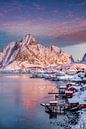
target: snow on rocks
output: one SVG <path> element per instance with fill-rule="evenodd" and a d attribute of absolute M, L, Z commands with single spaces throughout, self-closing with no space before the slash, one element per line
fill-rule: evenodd
<path fill-rule="evenodd" d="M 60 69 L 62 69 L 64 71 L 75 71 L 73 70 L 78 71 L 86 70 L 86 65 L 85 64 L 77 63 L 72 63 L 68 64 L 64 65 L 65 64 L 61 65 Z"/>
<path fill-rule="evenodd" d="M 61 51 L 61 49 L 55 46 L 46 47 L 42 45 L 37 43 L 35 37 L 33 35 L 29 34 L 28 34 L 19 42 L 13 42 L 9 43 L 5 49 L 4 48 L 2 53 L 0 53 L 0 60 L 2 68 L 7 69 L 5 68 L 9 66 L 7 65 L 10 65 L 9 69 L 11 66 L 10 64 L 12 63 L 14 64 L 16 62 L 20 62 L 22 64 L 23 62 L 27 62 L 26 67 L 25 65 L 23 66 L 27 68 L 27 64 L 31 64 L 31 65 L 33 64 L 35 66 L 40 66 L 45 67 L 54 66 L 58 67 L 60 65 L 64 64 L 71 63 L 70 55 L 68 55 L 68 54 Z"/>
<path fill-rule="evenodd" d="M 49 47 L 46 47 L 41 44 L 37 43 L 35 38 L 34 35 L 30 34 L 27 34 L 21 41 L 17 42 L 12 42 L 8 44 L 6 48 L 4 48 L 2 52 L 0 54 L 0 68 L 3 69 L 3 68 L 6 69 L 11 68 L 11 62 L 13 67 L 14 62 L 15 64 L 19 64 L 18 68 L 22 70 L 22 65 L 24 69 L 28 69 L 32 67 L 32 64 L 35 68 L 36 66 L 41 67 L 45 67 L 47 69 L 48 69 L 47 67 L 51 67 L 51 70 L 53 65 L 53 71 L 57 71 L 57 68 L 60 71 L 69 72 L 74 70 L 74 72 L 76 72 L 83 69 L 86 70 L 86 65 L 84 64 L 73 63 L 72 60 L 71 56 L 69 54 L 65 53 L 58 47 L 53 45 Z M 10 67 L 7 66 L 10 65 Z M 14 67 L 16 68 L 18 66 Z M 15 63 L 16 61 L 17 63 Z M 26 62 L 28 63 L 25 63 Z"/>

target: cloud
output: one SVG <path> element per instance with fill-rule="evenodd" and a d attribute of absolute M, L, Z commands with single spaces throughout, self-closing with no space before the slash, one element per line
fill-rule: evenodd
<path fill-rule="evenodd" d="M 86 30 L 78 30 L 80 31 L 76 31 L 64 34 L 59 36 L 59 37 L 53 40 L 56 42 L 62 42 L 62 46 L 74 45 L 77 44 L 85 43 L 86 41 Z"/>
<path fill-rule="evenodd" d="M 22 36 L 28 33 L 31 33 L 39 37 L 42 37 L 42 39 L 45 38 L 43 39 L 48 39 L 56 43 L 56 41 L 59 45 L 60 43 L 58 42 L 61 42 L 63 46 L 72 44 L 76 43 L 76 44 L 81 42 L 86 41 L 86 19 L 79 18 L 77 17 L 74 19 L 70 21 L 53 21 L 41 18 L 40 16 L 38 19 L 33 19 L 29 20 L 31 19 L 26 20 L 22 19 L 17 21 L 18 20 L 14 21 L 10 21 L 6 22 L 0 24 L 0 30 L 6 32 L 11 33 L 9 34 L 22 35 Z M 75 41 L 75 42 L 72 41 L 76 40 Z"/>
<path fill-rule="evenodd" d="M 79 31 L 68 33 L 64 35 L 59 36 L 59 38 L 64 38 L 70 40 L 76 40 L 77 42 L 77 40 L 81 42 L 82 40 L 83 42 L 86 41 L 86 30 L 79 30 Z"/>

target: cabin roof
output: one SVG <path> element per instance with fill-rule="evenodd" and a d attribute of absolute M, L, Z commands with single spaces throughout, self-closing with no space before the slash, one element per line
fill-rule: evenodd
<path fill-rule="evenodd" d="M 73 93 L 73 91 L 70 91 L 66 90 L 65 93 Z"/>
<path fill-rule="evenodd" d="M 60 88 L 67 88 L 65 87 L 67 86 L 64 85 L 60 86 Z"/>
<path fill-rule="evenodd" d="M 49 102 L 53 104 L 54 103 L 59 103 L 56 101 L 51 101 Z"/>

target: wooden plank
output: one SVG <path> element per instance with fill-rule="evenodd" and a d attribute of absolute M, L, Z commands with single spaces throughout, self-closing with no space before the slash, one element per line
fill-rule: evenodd
<path fill-rule="evenodd" d="M 63 94 L 65 93 L 60 93 L 54 92 L 50 92 L 47 94 Z"/>

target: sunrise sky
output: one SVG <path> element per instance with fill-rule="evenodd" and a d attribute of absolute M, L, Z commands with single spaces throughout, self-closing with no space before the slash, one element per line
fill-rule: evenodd
<path fill-rule="evenodd" d="M 75 59 L 79 58 L 83 57 L 82 56 L 86 51 L 86 0 L 0 0 L 0 49 L 1 49 L 8 43 L 13 40 L 15 41 L 20 40 L 22 36 L 26 35 L 28 33 L 34 34 L 36 37 L 38 42 L 39 42 L 47 46 L 52 44 L 56 45 L 60 47 L 64 50 L 72 54 Z"/>

